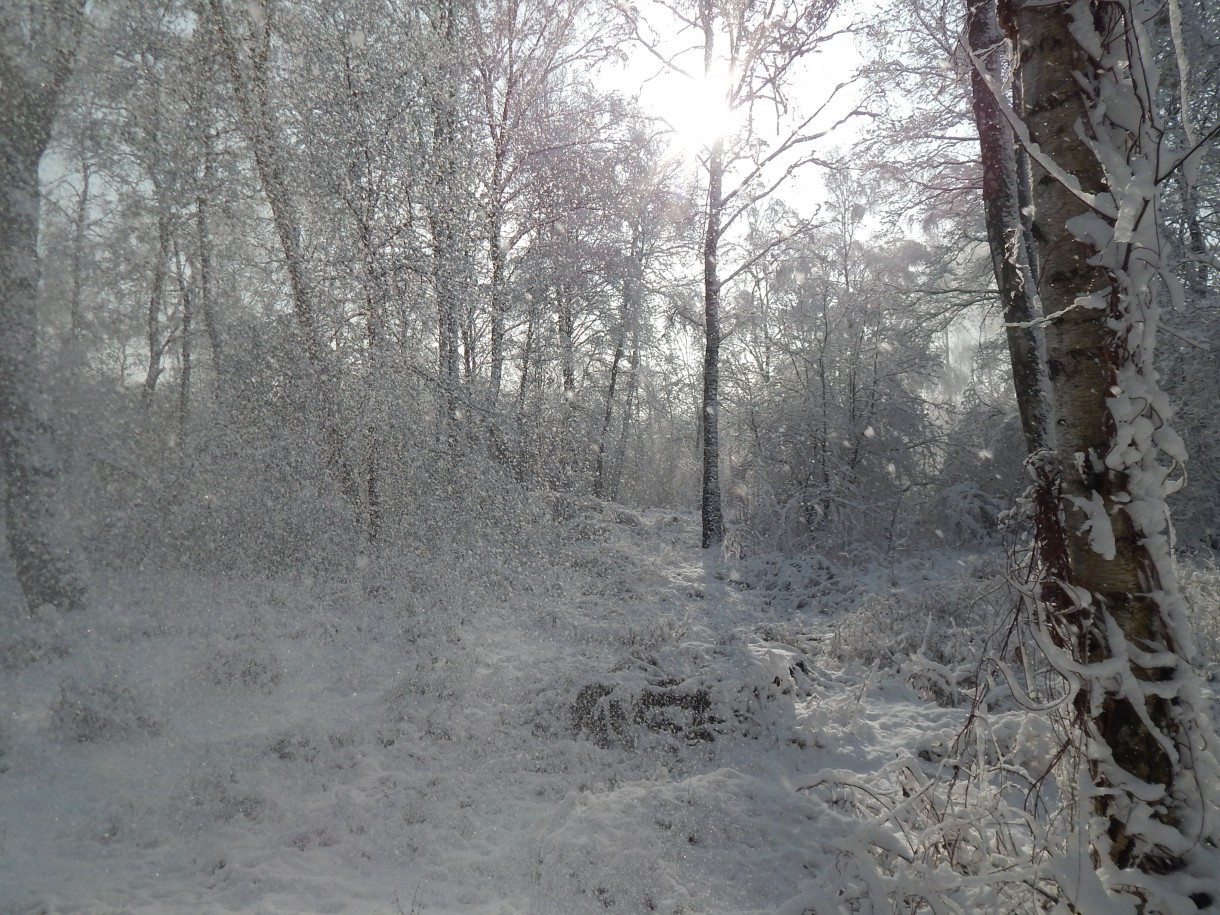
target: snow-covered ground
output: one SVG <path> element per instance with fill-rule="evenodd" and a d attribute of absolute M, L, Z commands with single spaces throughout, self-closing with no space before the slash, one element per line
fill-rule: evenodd
<path fill-rule="evenodd" d="M 548 561 L 517 568 L 503 558 L 468 556 L 449 569 L 412 567 L 410 560 L 324 578 L 245 580 L 152 572 L 99 578 L 92 610 L 64 618 L 0 619 L 0 912 L 535 913 L 661 913 L 834 912 L 871 893 L 865 846 L 885 843 L 817 784 L 828 771 L 841 784 L 879 785 L 897 759 L 923 760 L 934 769 L 964 722 L 965 704 L 937 700 L 935 684 L 893 674 L 914 651 L 931 679 L 950 661 L 933 650 L 985 630 L 979 608 L 998 607 L 997 558 L 941 557 L 860 576 L 812 559 L 704 563 L 693 518 L 588 505 L 563 522 L 562 548 Z M 1020 741 L 1029 757 L 1050 744 L 1031 730 Z M 905 646 L 913 594 L 919 620 Z"/>

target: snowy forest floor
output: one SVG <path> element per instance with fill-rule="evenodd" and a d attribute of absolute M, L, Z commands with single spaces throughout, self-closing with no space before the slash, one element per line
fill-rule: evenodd
<path fill-rule="evenodd" d="M 977 654 L 1007 604 L 1002 556 L 941 553 L 882 569 L 849 572 L 813 558 L 704 562 L 693 517 L 589 504 L 560 521 L 562 549 L 522 564 L 472 553 L 454 562 L 359 569 L 344 577 L 250 579 L 146 572 L 101 577 L 88 612 L 0 623 L 0 912 L 501 913 L 715 913 L 836 911 L 865 876 L 857 818 L 811 786 L 823 770 L 857 774 L 865 785 L 901 756 L 937 765 L 963 724 L 969 706 L 945 700 L 955 664 Z M 1025 716 L 1020 744 L 1032 763 L 1051 743 Z"/>

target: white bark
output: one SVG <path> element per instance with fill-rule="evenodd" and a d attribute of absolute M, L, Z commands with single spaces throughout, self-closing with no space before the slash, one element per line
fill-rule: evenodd
<path fill-rule="evenodd" d="M 1162 250 L 1157 214 L 1160 133 L 1155 110 L 1155 76 L 1141 24 L 1151 18 L 1136 0 L 1074 0 L 1066 5 L 1025 7 L 1019 15 L 1023 116 L 1034 162 L 1034 200 L 1053 410 L 1053 467 L 1043 475 L 1039 531 L 1044 573 L 1040 605 L 1051 661 L 1077 686 L 1075 711 L 1092 786 L 1088 792 L 1092 811 L 1078 811 L 1107 890 L 1146 913 L 1178 913 L 1216 900 L 1216 765 L 1210 750 L 1217 740 L 1203 714 L 1198 679 L 1189 662 L 1194 650 L 1176 581 L 1165 498 L 1175 486 L 1164 463 L 1177 464 L 1185 457 L 1168 423 L 1168 401 L 1157 385 L 1153 361 Z"/>

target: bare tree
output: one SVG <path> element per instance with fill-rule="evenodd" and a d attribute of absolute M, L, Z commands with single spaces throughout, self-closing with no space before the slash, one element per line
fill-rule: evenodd
<path fill-rule="evenodd" d="M 237 105 L 240 129 L 249 142 L 262 190 L 268 202 L 287 274 L 293 311 L 303 343 L 311 382 L 322 413 L 321 420 L 328 470 L 350 508 L 354 510 L 361 504 L 360 487 L 336 414 L 334 367 L 320 329 L 318 296 L 301 238 L 302 223 L 288 181 L 277 126 L 277 113 L 271 97 L 271 57 L 274 17 L 276 10 L 275 0 L 264 0 L 246 5 L 245 29 L 239 30 L 232 25 L 224 0 L 209 0 L 209 12 Z"/>
<path fill-rule="evenodd" d="M 707 181 L 701 248 L 703 287 L 704 348 L 701 423 L 702 470 L 701 503 L 703 548 L 717 546 L 725 539 L 720 479 L 720 397 L 721 299 L 723 287 L 749 265 L 743 263 L 726 270 L 721 262 L 722 242 L 740 216 L 754 204 L 776 191 L 799 167 L 817 159 L 806 151 L 809 143 L 825 132 L 812 128 L 843 84 L 831 91 L 828 98 L 808 116 L 793 118 L 788 92 L 798 65 L 828 41 L 827 24 L 838 7 L 838 0 L 819 0 L 807 3 L 780 2 L 761 4 L 695 0 L 683 3 L 657 3 L 679 25 L 678 41 L 691 41 L 689 50 L 700 57 L 698 70 L 683 67 L 683 51 L 674 56 L 633 10 L 631 23 L 636 39 L 671 72 L 698 81 L 717 91 L 726 117 L 741 120 L 742 128 L 733 131 L 729 125 L 706 146 L 700 160 Z M 769 115 L 785 128 L 769 133 L 764 127 Z"/>
<path fill-rule="evenodd" d="M 485 130 L 489 156 L 481 190 L 485 208 L 490 304 L 490 391 L 492 403 L 498 400 L 503 382 L 509 309 L 507 293 L 511 253 L 536 227 L 536 218 L 512 207 L 522 196 L 526 162 L 530 156 L 552 152 L 538 124 L 548 97 L 560 90 L 576 66 L 593 67 L 610 53 L 610 31 L 597 5 L 584 0 L 495 0 L 473 4 L 472 43 L 474 83 L 481 129 Z"/>

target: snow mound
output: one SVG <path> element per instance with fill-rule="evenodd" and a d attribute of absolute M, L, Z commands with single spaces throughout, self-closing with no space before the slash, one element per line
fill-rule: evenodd
<path fill-rule="evenodd" d="M 570 795 L 543 824 L 537 843 L 538 885 L 529 910 L 539 913 L 659 912 L 668 915 L 712 911 L 725 913 L 770 912 L 796 892 L 818 842 L 820 804 L 796 795 L 771 773 L 754 776 L 726 767 L 684 778 L 672 779 L 662 770 L 649 780 Z"/>

